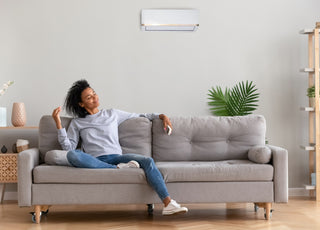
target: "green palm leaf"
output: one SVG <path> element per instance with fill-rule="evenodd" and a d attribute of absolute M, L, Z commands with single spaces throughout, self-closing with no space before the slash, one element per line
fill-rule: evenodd
<path fill-rule="evenodd" d="M 256 103 L 258 102 L 259 94 L 256 89 L 254 83 L 246 81 L 246 83 L 242 82 L 239 83 L 230 90 L 226 87 L 224 94 L 220 87 L 212 88 L 209 92 L 208 97 L 209 95 L 209 100 L 208 105 L 212 107 L 210 109 L 214 115 L 221 116 L 241 116 L 250 114 L 256 109 L 258 105 Z"/>
<path fill-rule="evenodd" d="M 227 88 L 223 94 L 223 92 L 220 87 L 217 86 L 216 88 L 212 88 L 209 92 L 208 96 L 211 101 L 207 103 L 213 107 L 209 109 L 212 110 L 213 113 L 219 116 L 227 116 L 228 112 L 226 106 L 230 92 Z"/>

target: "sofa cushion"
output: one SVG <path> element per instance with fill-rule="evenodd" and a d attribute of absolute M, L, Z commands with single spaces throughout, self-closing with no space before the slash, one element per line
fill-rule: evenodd
<path fill-rule="evenodd" d="M 139 154 L 150 157 L 152 149 L 151 145 L 152 139 L 151 130 L 152 132 L 152 123 L 149 119 L 142 117 L 138 117 L 140 118 L 136 118 L 130 119 L 125 121 L 119 125 L 119 141 L 122 148 L 123 154 L 128 153 L 132 153 Z"/>
<path fill-rule="evenodd" d="M 191 162 L 158 162 L 156 163 L 166 182 L 212 182 L 233 181 L 231 182 L 240 181 L 273 181 L 273 166 L 268 164 L 257 164 L 252 162 L 248 160 L 226 160 L 228 161 L 204 162 L 195 161 Z"/>
<path fill-rule="evenodd" d="M 270 148 L 264 145 L 260 145 L 262 146 L 255 146 L 250 149 L 248 153 L 248 159 L 256 163 L 265 164 L 270 162 L 272 154 Z"/>
<path fill-rule="evenodd" d="M 134 153 L 141 154 L 147 156 L 151 156 L 151 131 L 152 123 L 148 119 L 143 117 L 128 119 L 119 126 L 119 138 L 120 144 L 124 153 Z M 58 136 L 56 126 L 54 121 L 52 117 L 48 115 L 41 117 L 39 125 L 39 143 L 40 157 L 42 162 L 44 162 L 46 153 L 51 150 L 61 150 L 61 147 L 58 141 Z M 68 128 L 72 118 L 68 117 L 61 117 L 62 127 Z M 80 147 L 80 143 L 78 146 Z"/>
<path fill-rule="evenodd" d="M 202 117 L 174 117 L 170 118 L 173 128 L 172 134 L 168 136 L 163 131 L 161 119 L 155 119 L 153 122 L 153 158 L 157 161 L 214 161 L 238 159 L 248 159 L 248 150 L 252 147 L 258 145 L 263 145 L 265 141 L 265 137 L 266 125 L 264 117 L 260 115 L 250 115 L 246 116 L 226 117 L 216 117 L 212 116 Z"/>
<path fill-rule="evenodd" d="M 45 155 L 45 160 L 44 160 L 46 164 L 51 165 L 71 166 L 72 166 L 69 162 L 67 158 L 67 152 L 69 151 L 61 150 L 49 150 Z"/>
<path fill-rule="evenodd" d="M 61 150 L 61 147 L 58 141 L 58 137 L 57 130 L 55 123 L 52 117 L 53 116 L 46 115 L 41 118 L 39 124 L 39 142 L 40 158 L 43 163 L 45 159 L 45 155 L 48 151 L 58 149 L 56 150 Z M 61 117 L 61 122 L 63 127 L 68 127 L 71 121 L 71 117 Z"/>
<path fill-rule="evenodd" d="M 132 184 L 136 183 L 141 184 L 146 184 L 146 178 L 143 169 L 134 169 L 130 168 L 126 169 L 92 169 L 78 168 L 62 166 L 55 166 L 47 165 L 43 164 L 34 168 L 33 173 L 34 183 L 53 183 L 84 184 L 109 184 L 107 183 L 120 184 L 124 183 L 127 184 Z"/>

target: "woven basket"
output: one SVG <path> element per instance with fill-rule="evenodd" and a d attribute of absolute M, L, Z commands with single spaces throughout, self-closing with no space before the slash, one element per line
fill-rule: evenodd
<path fill-rule="evenodd" d="M 17 152 L 19 153 L 29 148 L 29 145 L 25 145 L 21 146 L 17 146 Z"/>

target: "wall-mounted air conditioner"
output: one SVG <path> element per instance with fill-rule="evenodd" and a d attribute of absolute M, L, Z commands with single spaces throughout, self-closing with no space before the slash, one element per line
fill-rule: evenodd
<path fill-rule="evenodd" d="M 195 9 L 143 9 L 141 12 L 141 29 L 144 31 L 194 31 L 198 28 L 199 24 L 199 11 Z"/>

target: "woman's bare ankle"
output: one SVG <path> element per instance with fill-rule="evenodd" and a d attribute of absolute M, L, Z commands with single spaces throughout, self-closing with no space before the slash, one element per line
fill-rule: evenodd
<path fill-rule="evenodd" d="M 167 207 L 167 206 L 171 201 L 171 199 L 169 195 L 168 197 L 164 198 L 163 201 L 165 207 Z"/>

